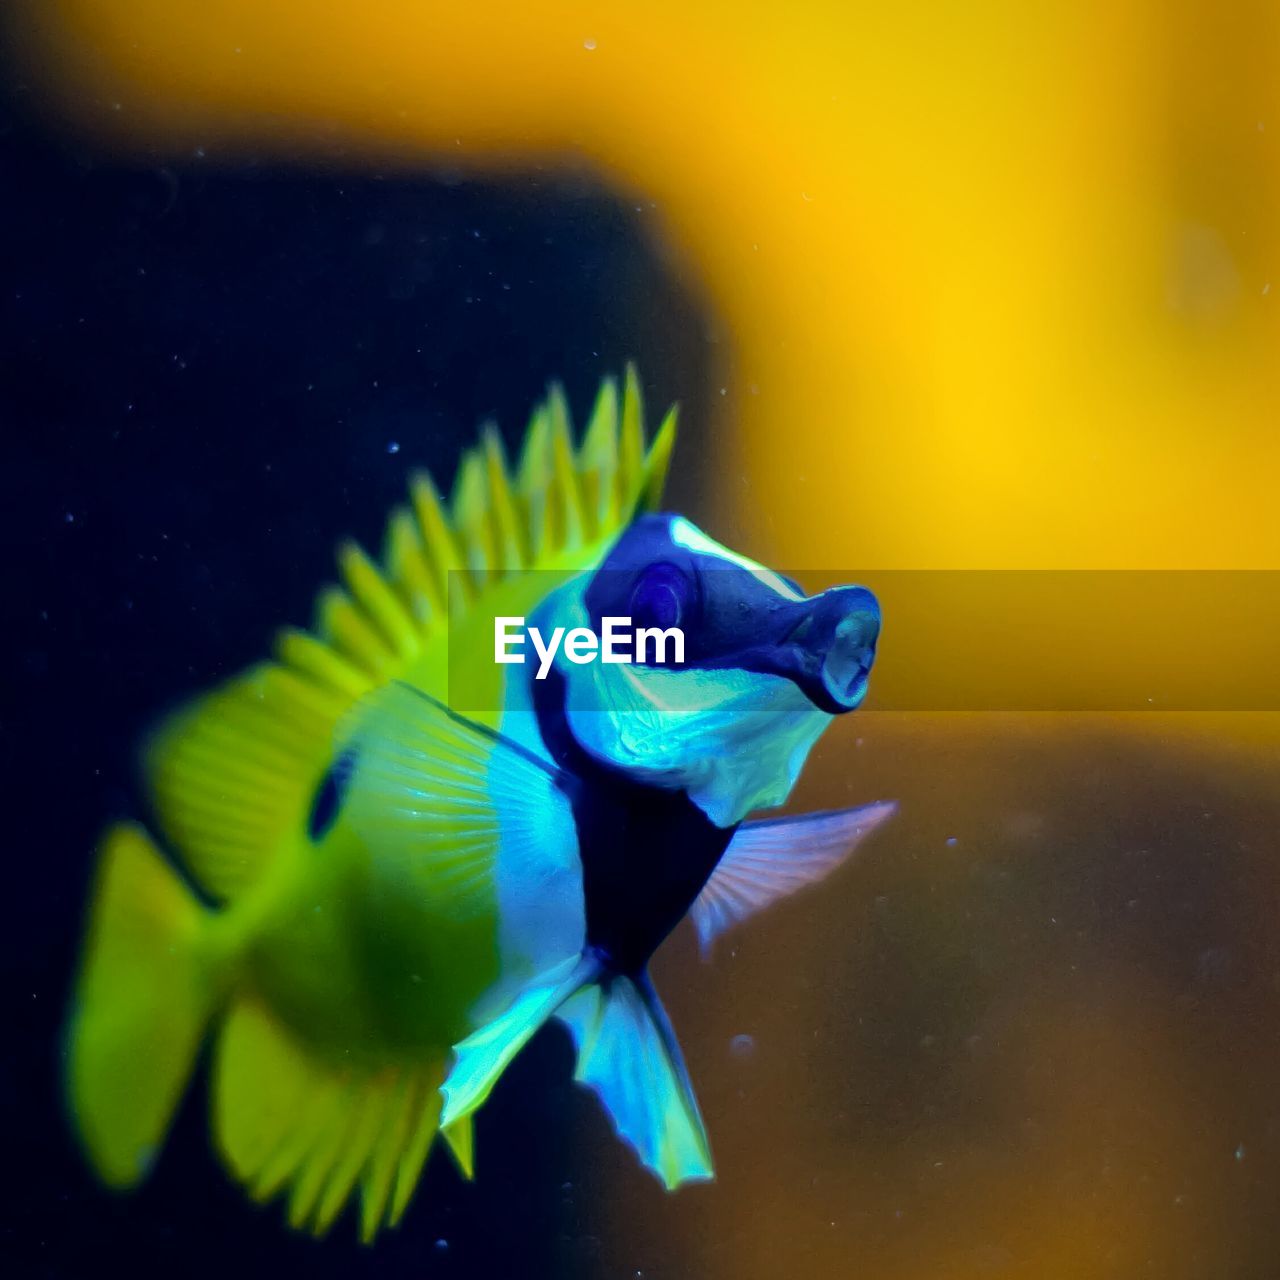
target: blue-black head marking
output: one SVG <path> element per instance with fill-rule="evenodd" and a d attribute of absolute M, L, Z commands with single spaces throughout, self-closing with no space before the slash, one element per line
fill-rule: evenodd
<path fill-rule="evenodd" d="M 735 668 L 790 678 L 818 708 L 832 715 L 856 708 L 864 698 L 880 627 L 880 611 L 873 593 L 858 585 L 837 588 L 806 598 L 796 584 L 713 542 L 681 516 L 658 514 L 641 517 L 619 538 L 589 583 L 583 599 L 597 631 L 604 617 L 631 617 L 634 627 L 680 627 L 685 637 L 684 666 L 708 669 Z M 670 647 L 664 665 L 673 665 Z"/>

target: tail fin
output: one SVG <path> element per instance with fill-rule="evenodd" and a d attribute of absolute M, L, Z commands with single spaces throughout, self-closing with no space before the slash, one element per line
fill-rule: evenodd
<path fill-rule="evenodd" d="M 671 1191 L 685 1181 L 713 1179 L 713 1163 L 700 1111 L 671 1025 L 646 973 L 634 979 L 614 976 L 606 985 L 586 987 L 560 1008 L 559 1016 L 570 1027 L 579 1053 L 575 1078 L 595 1091 L 612 1118 L 619 1135 L 635 1149 L 640 1159 Z"/>
<path fill-rule="evenodd" d="M 211 917 L 175 875 L 141 827 L 121 824 L 109 830 L 102 851 L 89 928 L 68 1029 L 67 1093 L 70 1109 L 89 1158 L 104 1181 L 115 1188 L 130 1188 L 147 1174 L 189 1076 L 218 991 L 205 930 Z"/>

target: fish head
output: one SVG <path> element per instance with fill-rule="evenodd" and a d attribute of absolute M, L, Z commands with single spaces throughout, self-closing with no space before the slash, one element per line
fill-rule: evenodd
<path fill-rule="evenodd" d="M 566 684 L 565 719 L 578 744 L 594 758 L 648 785 L 684 789 L 716 825 L 731 826 L 755 809 L 781 804 L 787 798 L 812 745 L 835 716 L 855 709 L 864 700 L 880 629 L 880 611 L 874 595 L 862 586 L 840 586 L 809 597 L 792 581 L 717 543 L 679 515 L 646 515 L 631 524 L 595 569 L 564 597 L 562 621 L 603 634 L 609 619 L 629 624 L 631 660 L 578 663 L 557 659 Z"/>

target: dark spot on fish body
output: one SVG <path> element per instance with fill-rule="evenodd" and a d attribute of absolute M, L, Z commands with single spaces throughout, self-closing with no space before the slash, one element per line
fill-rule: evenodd
<path fill-rule="evenodd" d="M 572 806 L 582 864 L 587 943 L 615 973 L 638 974 L 656 949 L 685 914 L 707 882 L 733 836 L 734 828 L 717 828 L 685 793 L 639 783 L 588 755 L 572 735 L 565 713 L 566 686 L 562 674 L 553 667 L 545 680 L 533 683 L 533 702 L 543 740 L 558 765 L 574 780 L 567 790 Z"/>
<path fill-rule="evenodd" d="M 308 836 L 313 843 L 319 843 L 332 827 L 339 814 L 347 786 L 354 772 L 356 757 L 354 750 L 346 750 L 339 754 L 322 777 L 315 793 L 308 821 Z"/>

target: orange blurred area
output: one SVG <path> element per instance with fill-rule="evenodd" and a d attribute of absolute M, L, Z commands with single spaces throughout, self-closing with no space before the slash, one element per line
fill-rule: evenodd
<path fill-rule="evenodd" d="M 705 458 L 682 460 L 701 480 L 697 517 L 719 538 L 773 564 L 871 569 L 1280 569 L 1280 7 L 1258 3 L 886 4 L 472 4 L 122 0 L 29 0 L 13 6 L 12 32 L 53 113 L 114 152 L 264 151 L 295 163 L 508 172 L 584 160 L 625 197 L 655 202 L 658 244 L 726 328 Z M 648 1200 L 611 1209 L 618 1236 L 675 1229 L 673 1275 L 1016 1278 L 1275 1275 L 1280 1136 L 1274 1083 L 1280 1073 L 1276 746 L 1280 715 L 951 716 L 868 711 L 840 722 L 802 782 L 800 808 L 899 796 L 903 813 L 850 872 L 722 945 L 717 970 L 698 972 L 686 939 L 668 949 L 659 971 L 699 1081 L 721 1175 L 715 1191 L 690 1190 L 674 1228 Z M 963 648 L 967 679 L 985 656 L 988 696 L 1060 656 L 1064 632 L 1014 594 L 988 621 L 991 647 Z M 896 689 L 945 685 L 957 659 L 945 618 L 908 610 L 910 635 L 888 613 L 884 644 Z M 1153 630 L 1139 628 L 1085 654 L 1074 678 L 1131 684 L 1149 665 Z M 1168 626 L 1201 629 L 1203 662 L 1215 662 L 1214 623 L 1191 607 Z M 604 1124 L 582 1137 L 612 1169 Z"/>
<path fill-rule="evenodd" d="M 1280 812 L 1273 787 L 1228 761 L 1187 760 L 1175 742 L 1126 743 L 1105 717 L 871 714 L 842 721 L 800 787 L 800 809 L 896 793 L 901 814 L 842 880 L 719 944 L 711 973 L 698 973 L 691 945 L 667 949 L 659 973 L 678 1025 L 699 1027 L 691 1068 L 704 1085 L 723 1188 L 735 1210 L 716 1215 L 714 1234 L 689 1233 L 690 1272 L 758 1276 L 1013 1277 L 1251 1276 L 1269 1274 L 1275 1255 L 1274 1190 L 1280 1171 L 1273 1083 L 1280 1065 L 1275 999 L 1280 957 L 1274 926 L 1280 887 L 1273 834 Z"/>

